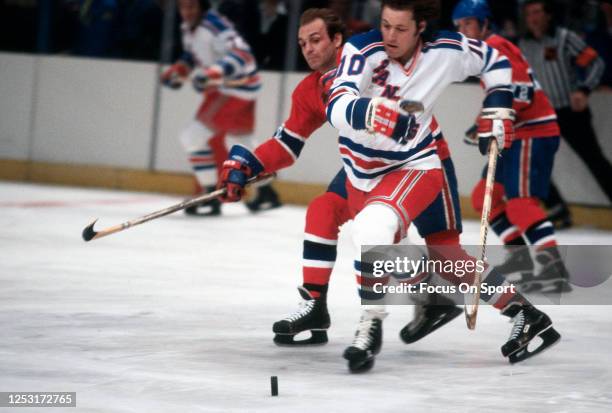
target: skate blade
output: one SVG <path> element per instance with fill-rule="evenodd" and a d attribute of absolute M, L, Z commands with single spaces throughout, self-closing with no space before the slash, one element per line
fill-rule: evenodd
<path fill-rule="evenodd" d="M 278 208 L 279 208 L 283 205 L 279 202 L 267 202 L 260 205 L 256 205 L 247 203 L 246 205 L 250 212 L 256 213 L 257 212 L 261 212 Z"/>
<path fill-rule="evenodd" d="M 529 343 L 508 356 L 509 362 L 513 364 L 526 360 L 540 353 L 558 343 L 561 337 L 561 335 L 551 326 L 536 336 L 542 338 L 542 342 L 534 351 L 528 351 Z"/>
<path fill-rule="evenodd" d="M 323 345 L 328 342 L 328 338 L 326 330 L 310 330 L 311 334 L 310 338 L 299 340 L 295 340 L 295 336 L 298 334 L 276 334 L 273 340 L 276 345 L 281 346 L 308 346 Z"/>
<path fill-rule="evenodd" d="M 197 208 L 195 209 L 185 209 L 185 215 L 189 216 L 206 217 L 213 217 L 222 215 L 220 210 L 211 210 L 204 212 L 199 212 Z"/>
<path fill-rule="evenodd" d="M 436 330 L 448 323 L 460 315 L 463 311 L 460 308 L 456 307 L 450 312 L 443 317 L 438 319 L 433 320 L 425 325 L 420 329 L 418 333 L 411 333 L 410 330 L 409 325 L 403 328 L 400 332 L 400 337 L 403 342 L 407 344 L 411 344 L 432 333 Z"/>

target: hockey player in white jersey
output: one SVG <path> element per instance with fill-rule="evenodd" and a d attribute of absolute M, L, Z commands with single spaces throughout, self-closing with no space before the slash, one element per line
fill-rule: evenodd
<path fill-rule="evenodd" d="M 442 180 L 439 160 L 432 137 L 432 113 L 434 103 L 448 85 L 471 76 L 479 76 L 487 91 L 478 127 L 480 149 L 483 154 L 488 153 L 491 140 L 495 139 L 500 149 L 509 147 L 513 138 L 513 120 L 511 78 L 511 69 L 508 60 L 483 42 L 473 40 L 453 32 L 439 32 L 428 43 L 422 38 L 428 22 L 438 16 L 440 3 L 435 0 L 382 0 L 381 29 L 352 37 L 344 47 L 341 62 L 329 95 L 327 110 L 328 121 L 340 131 L 339 148 L 348 178 L 347 189 L 349 206 L 354 216 L 353 236 L 356 246 L 392 244 L 406 234 L 409 225 L 439 194 Z M 510 339 L 502 348 L 502 353 L 513 362 L 520 361 L 546 348 L 559 338 L 547 316 L 531 306 L 523 296 L 509 289 L 507 294 L 483 295 L 482 298 L 516 320 Z M 361 320 L 352 345 L 344 353 L 352 372 L 370 368 L 382 344 L 382 322 L 387 314 L 384 306 L 364 306 Z M 457 238 L 437 240 L 446 247 L 444 259 L 475 260 L 462 250 Z M 355 266 L 361 289 L 371 281 L 358 256 Z M 483 282 L 490 284 L 504 284 L 503 278 L 491 267 L 483 275 Z M 421 102 L 424 108 L 416 113 L 404 112 L 402 99 Z M 544 339 L 544 344 L 532 353 L 527 353 L 527 343 L 537 335 Z M 460 281 L 453 273 L 440 274 L 456 284 Z M 436 252 L 430 248 L 430 257 Z"/>
<path fill-rule="evenodd" d="M 227 156 L 226 136 L 240 137 L 241 143 L 254 146 L 247 142 L 254 131 L 256 94 L 261 87 L 255 59 L 249 46 L 235 30 L 228 20 L 210 8 L 208 0 L 178 0 L 178 6 L 182 21 L 181 27 L 184 52 L 177 62 L 165 71 L 162 76 L 162 83 L 173 89 L 179 89 L 191 74 L 194 88 L 203 94 L 204 99 L 195 116 L 180 135 L 180 141 L 187 154 L 201 191 L 214 190 L 219 169 Z M 256 199 L 246 205 L 253 211 L 266 207 L 275 207 L 280 205 L 277 195 L 270 186 L 259 187 Z M 206 204 L 185 209 L 187 214 L 208 215 L 220 215 L 220 202 L 215 199 Z"/>

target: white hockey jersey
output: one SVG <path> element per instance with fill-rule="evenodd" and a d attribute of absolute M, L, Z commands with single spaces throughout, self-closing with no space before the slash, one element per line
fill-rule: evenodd
<path fill-rule="evenodd" d="M 377 29 L 350 38 L 344 47 L 341 61 L 329 94 L 327 117 L 330 123 L 340 131 L 339 150 L 348 176 L 353 186 L 364 191 L 371 191 L 387 172 L 403 169 L 417 169 L 426 170 L 440 167 L 431 128 L 434 103 L 446 87 L 451 83 L 465 80 L 468 76 L 479 76 L 484 84 L 487 92 L 484 107 L 512 107 L 511 67 L 506 58 L 483 42 L 467 38 L 457 32 L 439 32 L 431 42 L 419 45 L 412 59 L 403 66 L 399 63 L 389 58 L 384 49 L 381 32 Z M 422 102 L 425 108 L 424 112 L 416 114 L 414 137 L 405 144 L 401 144 L 382 134 L 370 134 L 365 129 L 365 114 L 368 102 L 371 97 L 385 97 L 391 99 L 408 99 Z M 461 111 L 461 102 L 457 101 L 457 109 Z"/>
<path fill-rule="evenodd" d="M 181 27 L 183 47 L 185 54 L 180 58 L 196 70 L 216 64 L 223 68 L 226 79 L 231 80 L 245 80 L 238 85 L 230 87 L 219 87 L 220 91 L 225 94 L 249 100 L 254 99 L 261 86 L 260 78 L 258 74 L 256 61 L 248 45 L 236 31 L 228 20 L 213 10 L 209 10 L 204 16 L 199 25 L 192 31 L 184 22 Z"/>

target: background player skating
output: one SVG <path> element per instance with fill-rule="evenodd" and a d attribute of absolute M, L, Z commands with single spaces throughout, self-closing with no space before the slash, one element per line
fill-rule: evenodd
<path fill-rule="evenodd" d="M 542 292 L 555 293 L 570 291 L 569 276 L 558 249 L 553 226 L 539 202 L 547 198 L 554 159 L 560 140 L 556 113 L 534 76 L 529 65 L 518 48 L 509 41 L 491 32 L 489 7 L 486 0 L 462 0 L 455 7 L 452 18 L 459 31 L 468 37 L 484 41 L 505 56 L 512 66 L 512 85 L 514 93 L 513 107 L 516 113 L 515 128 L 515 139 L 510 147 L 498 161 L 496 172 L 490 220 L 491 227 L 507 246 L 511 246 L 508 259 L 501 271 L 509 275 L 518 275 L 514 282 L 522 287 L 524 292 L 541 289 Z M 474 188 L 472 195 L 473 206 L 478 212 L 482 211 L 485 188 L 486 166 L 482 178 Z M 539 267 L 534 277 L 534 268 L 529 249 L 525 247 L 525 240 L 532 246 Z"/>
<path fill-rule="evenodd" d="M 442 180 L 439 161 L 431 135 L 432 105 L 447 85 L 470 76 L 480 76 L 487 89 L 478 131 L 483 154 L 487 152 L 491 139 L 497 139 L 500 148 L 508 148 L 512 140 L 512 97 L 510 64 L 493 49 L 481 42 L 448 32 L 438 34 L 431 42 L 423 44 L 420 39 L 428 21 L 438 16 L 439 2 L 429 0 L 384 1 L 382 5 L 382 20 L 381 29 L 351 38 L 344 47 L 342 59 L 330 95 L 327 111 L 329 122 L 340 131 L 340 149 L 349 181 L 347 185 L 349 209 L 356 216 L 353 228 L 355 245 L 389 245 L 406 233 L 408 225 L 430 204 L 440 191 Z M 527 343 L 538 334 L 544 338 L 544 343 L 536 351 L 541 351 L 559 338 L 547 316 L 534 308 L 519 294 L 482 297 L 499 308 L 504 307 L 504 314 L 516 318 L 510 339 L 502 348 L 502 354 L 518 362 L 534 353 L 527 353 Z M 379 352 L 382 342 L 382 321 L 387 315 L 383 306 L 366 306 L 353 343 L 344 353 L 352 371 L 372 367 L 375 354 Z M 417 116 L 403 112 L 397 101 L 403 97 L 423 102 L 426 110 Z M 488 283 L 499 283 L 500 273 L 490 269 L 483 279 Z M 360 258 L 355 261 L 358 278 L 364 279 Z M 377 77 L 378 71 L 383 67 L 388 71 L 382 80 Z M 458 249 L 456 259 L 470 259 Z"/>
<path fill-rule="evenodd" d="M 181 29 L 184 52 L 177 62 L 165 71 L 162 76 L 163 84 L 173 89 L 180 88 L 193 72 L 193 87 L 203 94 L 204 99 L 194 118 L 180 135 L 181 144 L 187 153 L 198 184 L 198 192 L 213 190 L 217 180 L 218 171 L 227 156 L 226 136 L 242 137 L 244 141 L 253 133 L 255 121 L 255 96 L 260 87 L 260 80 L 257 70 L 257 64 L 248 44 L 242 39 L 228 20 L 211 9 L 208 0 L 178 0 L 178 6 L 182 21 Z M 270 185 L 259 188 L 255 200 L 247 205 L 253 212 L 262 208 L 276 207 L 280 205 L 277 195 Z M 186 214 L 211 215 L 219 215 L 221 211 L 219 201 L 215 199 L 203 205 L 185 209 Z"/>

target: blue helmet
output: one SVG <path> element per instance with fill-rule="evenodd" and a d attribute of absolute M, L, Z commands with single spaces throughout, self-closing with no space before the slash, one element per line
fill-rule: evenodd
<path fill-rule="evenodd" d="M 452 17 L 453 22 L 457 22 L 459 20 L 464 18 L 473 17 L 477 19 L 482 22 L 491 16 L 491 13 L 488 4 L 486 0 L 460 0 L 453 10 Z"/>

